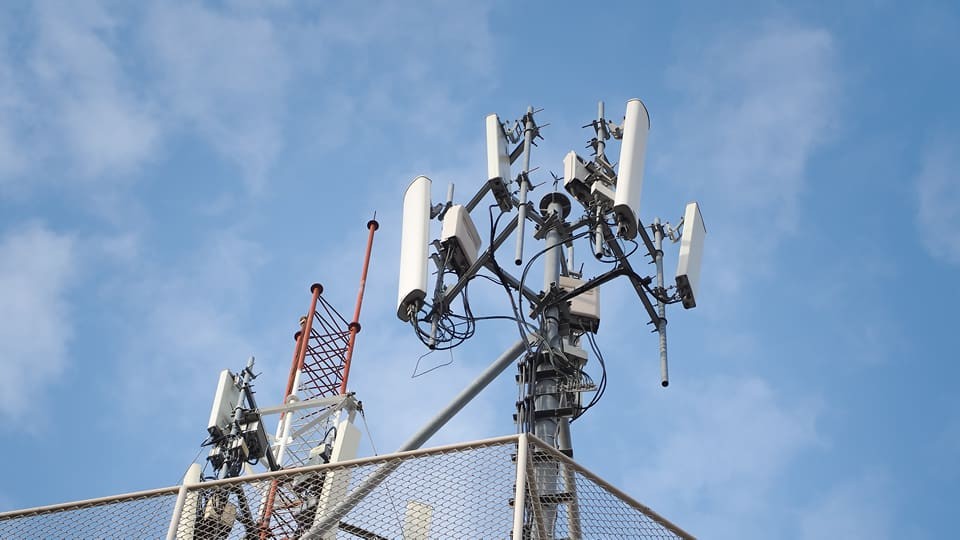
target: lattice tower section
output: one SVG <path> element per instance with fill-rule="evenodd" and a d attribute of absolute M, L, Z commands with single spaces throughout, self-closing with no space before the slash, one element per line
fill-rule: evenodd
<path fill-rule="evenodd" d="M 294 360 L 300 366 L 293 374 L 294 393 L 299 401 L 339 395 L 342 381 L 349 336 L 349 324 L 343 316 L 319 294 L 315 292 L 315 298 L 312 302 L 313 313 L 301 318 L 301 330 L 297 333 Z M 339 419 L 340 414 L 330 414 L 328 409 L 309 408 L 293 411 L 283 418 L 279 427 L 277 448 L 282 449 L 279 462 L 283 468 L 295 468 L 311 464 L 310 453 L 323 442 L 333 443 L 333 428 Z M 294 483 L 273 483 L 262 485 L 259 499 L 265 503 L 259 520 L 267 532 L 261 538 L 290 538 L 303 526 L 303 516 L 315 502 L 311 500 L 311 491 Z"/>
<path fill-rule="evenodd" d="M 301 401 L 311 399 L 339 395 L 349 335 L 349 322 L 320 295 L 305 345 L 302 367 L 296 375 L 295 382 L 296 394 Z M 308 464 L 311 450 L 324 441 L 337 420 L 338 414 L 319 419 L 326 410 L 321 409 L 303 409 L 293 412 L 283 463 L 283 467 L 296 467 Z M 298 347 L 304 346 L 302 330 L 298 339 Z"/>

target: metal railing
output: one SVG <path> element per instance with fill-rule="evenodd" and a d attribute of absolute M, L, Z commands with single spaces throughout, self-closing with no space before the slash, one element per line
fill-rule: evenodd
<path fill-rule="evenodd" d="M 312 466 L 31 509 L 0 513 L 0 538 L 164 538 L 182 540 L 200 539 L 339 538 L 389 539 L 468 538 L 572 538 L 693 538 L 676 526 L 529 434 L 511 436 L 361 459 L 326 465 Z M 271 488 L 284 494 L 276 499 L 289 507 L 287 522 L 266 524 L 261 515 Z M 325 525 L 331 516 L 340 516 L 333 525 Z M 357 500 L 356 504 L 344 505 L 346 500 Z"/>

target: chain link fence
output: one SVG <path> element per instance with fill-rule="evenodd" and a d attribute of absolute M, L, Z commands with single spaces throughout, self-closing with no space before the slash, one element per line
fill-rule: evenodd
<path fill-rule="evenodd" d="M 529 437 L 525 488 L 525 508 L 522 527 L 523 538 L 573 539 L 612 538 L 669 539 L 692 537 L 649 508 L 641 504 L 577 464 L 570 458 L 533 437 Z"/>
<path fill-rule="evenodd" d="M 523 435 L 355 460 L 338 464 L 300 468 L 68 504 L 0 514 L 0 538 L 165 538 L 182 540 L 205 539 L 341 539 L 552 538 L 691 538 L 688 534 L 533 437 Z"/>
<path fill-rule="evenodd" d="M 0 514 L 0 539 L 65 539 L 70 538 L 99 539 L 162 538 L 166 535 L 177 499 L 178 487 L 171 487 L 162 489 L 31 509 Z"/>

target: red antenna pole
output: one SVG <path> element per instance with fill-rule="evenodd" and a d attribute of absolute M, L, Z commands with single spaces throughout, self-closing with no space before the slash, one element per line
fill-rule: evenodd
<path fill-rule="evenodd" d="M 296 378 L 296 374 L 302 370 L 306 352 L 312 330 L 314 316 L 316 311 L 316 305 L 323 288 L 319 283 L 314 283 L 311 287 L 312 296 L 309 310 L 302 324 L 301 331 L 297 337 L 297 343 L 285 393 L 283 399 L 284 404 L 287 399 L 294 390 L 293 386 Z"/>
<path fill-rule="evenodd" d="M 349 337 L 345 357 L 342 378 L 340 388 L 340 395 L 345 395 L 350 371 L 352 357 L 356 336 L 361 328 L 359 320 L 372 247 L 375 231 L 379 228 L 379 224 L 375 218 L 367 222 L 368 232 L 368 238 L 360 282 L 357 300 L 353 319 L 349 326 Z"/>
<path fill-rule="evenodd" d="M 300 354 L 300 350 L 302 342 L 301 338 L 302 338 L 307 317 L 305 315 L 300 318 L 300 330 L 296 332 L 294 336 L 295 344 L 295 348 L 292 359 L 292 364 L 291 366 L 287 384 L 281 403 L 285 403 L 292 390 L 296 374 Z"/>

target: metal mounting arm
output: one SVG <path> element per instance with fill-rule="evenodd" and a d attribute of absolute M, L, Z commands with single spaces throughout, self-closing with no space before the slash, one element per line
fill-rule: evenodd
<path fill-rule="evenodd" d="M 491 268 L 493 254 L 506 240 L 517 227 L 518 216 L 514 216 L 504 229 L 499 233 L 487 250 L 483 252 L 456 283 L 444 291 L 442 298 L 442 305 L 434 305 L 427 317 L 432 315 L 449 303 L 449 300 L 456 297 L 473 277 L 484 267 Z M 526 285 L 520 292 L 530 301 L 534 302 L 538 301 L 538 295 Z M 519 281 L 504 273 L 514 288 L 519 288 Z"/>
<path fill-rule="evenodd" d="M 642 278 L 633 270 L 632 266 L 618 243 L 608 225 L 602 223 L 601 227 L 605 237 L 607 246 L 611 249 L 618 261 L 618 263 L 624 270 L 650 317 L 652 323 L 655 327 L 659 327 L 661 319 L 647 295 Z M 642 226 L 637 228 L 642 231 Z M 643 238 L 647 238 L 645 234 Z"/>

